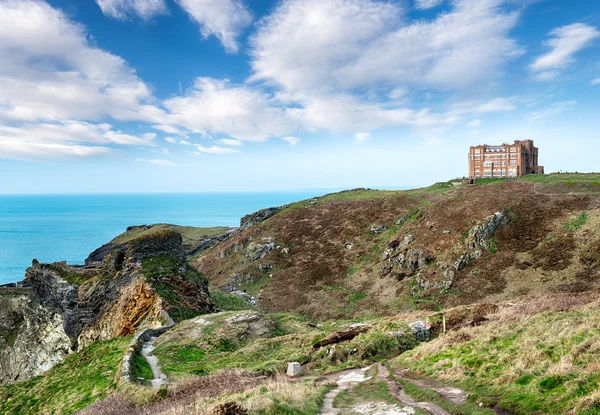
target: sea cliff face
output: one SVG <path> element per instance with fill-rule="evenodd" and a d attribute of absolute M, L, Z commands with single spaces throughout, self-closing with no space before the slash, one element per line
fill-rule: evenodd
<path fill-rule="evenodd" d="M 35 260 L 26 272 L 25 282 L 30 288 L 29 295 L 0 295 L 0 383 L 26 379 L 44 372 L 64 358 L 68 353 L 78 351 L 95 342 L 133 334 L 138 329 L 158 327 L 175 319 L 212 311 L 213 307 L 208 292 L 207 280 L 187 266 L 180 234 L 172 231 L 162 231 L 133 240 L 126 251 L 116 250 L 105 255 L 102 262 L 83 267 L 70 266 L 63 262 L 43 264 Z"/>

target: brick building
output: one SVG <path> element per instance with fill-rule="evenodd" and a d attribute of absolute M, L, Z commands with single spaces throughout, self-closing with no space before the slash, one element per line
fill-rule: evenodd
<path fill-rule="evenodd" d="M 469 178 L 490 178 L 517 177 L 532 174 L 544 174 L 544 167 L 538 165 L 538 148 L 534 146 L 533 140 L 516 140 L 514 144 L 490 145 L 485 144 L 476 146 L 471 146 L 469 154 Z"/>

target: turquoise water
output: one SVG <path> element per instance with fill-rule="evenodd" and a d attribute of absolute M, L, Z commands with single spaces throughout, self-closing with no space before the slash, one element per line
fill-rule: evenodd
<path fill-rule="evenodd" d="M 23 279 L 25 270 L 35 257 L 42 262 L 66 261 L 73 264 L 82 264 L 89 253 L 126 230 L 126 226 L 157 223 L 168 223 L 190 226 L 238 226 L 241 216 L 266 207 L 276 206 L 316 196 L 326 192 L 317 190 L 311 191 L 283 193 L 223 193 L 201 194 L 145 194 L 123 195 L 18 195 L 0 196 L 0 284 Z"/>

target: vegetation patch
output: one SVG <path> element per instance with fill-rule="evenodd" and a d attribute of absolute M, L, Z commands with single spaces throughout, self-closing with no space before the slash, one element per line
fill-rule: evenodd
<path fill-rule="evenodd" d="M 239 296 L 232 294 L 228 293 L 218 289 L 213 289 L 215 290 L 210 290 L 210 296 L 214 304 L 215 308 L 221 311 L 255 310 L 258 309 L 257 308 Z"/>
<path fill-rule="evenodd" d="M 119 368 L 125 352 L 131 341 L 131 337 L 121 337 L 113 340 L 95 343 L 81 351 L 67 356 L 63 362 L 57 365 L 44 374 L 26 381 L 0 386 L 0 413 L 7 414 L 72 414 L 96 401 L 109 395 L 116 387 Z"/>
<path fill-rule="evenodd" d="M 420 346 L 400 356 L 396 362 L 402 367 L 408 367 L 418 372 L 458 384 L 469 391 L 472 402 L 496 402 L 500 408 L 517 414 L 578 413 L 598 413 L 588 411 L 593 409 L 596 401 L 589 399 L 589 394 L 598 394 L 600 375 L 597 369 L 597 354 L 600 349 L 600 315 L 597 304 L 591 304 L 578 311 L 560 311 L 542 312 L 532 315 L 515 316 L 505 321 L 501 316 L 483 326 L 463 329 Z M 465 341 L 458 342 L 454 341 L 461 333 L 465 334 Z"/>
<path fill-rule="evenodd" d="M 563 228 L 568 232 L 576 232 L 582 228 L 586 223 L 588 219 L 588 212 L 584 212 L 577 215 L 572 215 L 568 220 L 563 223 Z"/>

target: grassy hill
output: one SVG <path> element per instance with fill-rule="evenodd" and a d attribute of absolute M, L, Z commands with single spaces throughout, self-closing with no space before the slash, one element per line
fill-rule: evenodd
<path fill-rule="evenodd" d="M 570 291 L 583 292 L 598 287 L 598 272 L 595 260 L 587 259 L 600 237 L 599 223 L 600 174 L 557 174 L 542 176 L 530 176 L 515 180 L 482 180 L 473 185 L 454 186 L 450 183 L 439 183 L 427 188 L 407 191 L 381 191 L 362 189 L 343 192 L 293 204 L 275 216 L 198 255 L 194 263 L 201 272 L 208 277 L 212 288 L 236 288 L 256 297 L 260 307 L 268 311 L 288 311 L 305 313 L 316 318 L 344 318 L 373 315 L 392 314 L 409 309 L 435 309 L 480 301 L 497 301 L 527 294 Z M 454 265 L 468 249 L 470 231 L 496 212 L 502 212 L 510 222 L 494 232 L 483 255 L 463 268 L 455 270 Z M 423 250 L 427 263 L 415 270 L 385 273 L 384 268 L 391 266 L 385 252 L 407 237 L 413 238 L 408 249 Z M 455 272 L 450 286 L 444 285 L 444 272 L 447 268 Z"/>

